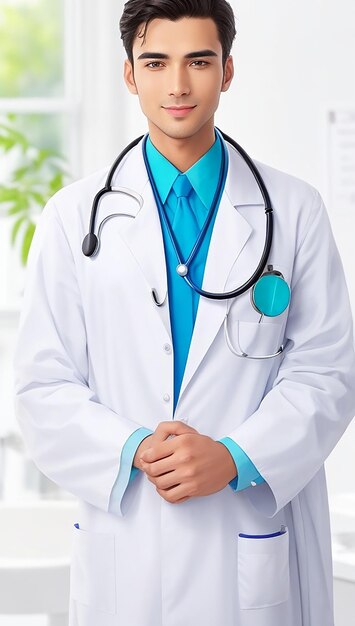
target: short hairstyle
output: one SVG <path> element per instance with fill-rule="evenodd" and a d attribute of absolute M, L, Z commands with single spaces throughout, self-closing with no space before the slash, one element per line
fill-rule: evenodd
<path fill-rule="evenodd" d="M 236 33 L 235 20 L 232 8 L 226 0 L 148 0 L 128 0 L 124 5 L 124 10 L 119 23 L 121 38 L 129 60 L 134 68 L 133 53 L 133 44 L 135 36 L 144 37 L 143 44 L 145 40 L 146 30 L 149 22 L 157 18 L 175 21 L 183 17 L 211 18 L 215 22 L 218 32 L 218 37 L 222 47 L 222 59 L 223 69 L 231 50 Z M 143 35 L 137 34 L 138 27 L 145 22 Z"/>

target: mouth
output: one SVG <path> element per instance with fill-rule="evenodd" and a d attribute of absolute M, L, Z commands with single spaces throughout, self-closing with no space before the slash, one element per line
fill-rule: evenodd
<path fill-rule="evenodd" d="M 177 117 L 181 117 L 187 114 L 193 110 L 196 106 L 197 105 L 193 106 L 182 106 L 176 107 L 178 106 L 168 107 L 163 107 L 166 111 L 172 115 Z"/>

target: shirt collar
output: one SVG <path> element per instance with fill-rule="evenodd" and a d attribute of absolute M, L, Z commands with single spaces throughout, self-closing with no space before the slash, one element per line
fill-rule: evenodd
<path fill-rule="evenodd" d="M 220 168 L 221 164 L 222 152 L 221 140 L 215 129 L 215 142 L 207 152 L 194 164 L 184 173 L 188 178 L 192 186 L 207 210 L 210 209 L 218 182 Z M 181 173 L 152 143 L 149 134 L 146 144 L 146 152 L 147 158 L 162 204 L 164 204 L 177 177 Z"/>

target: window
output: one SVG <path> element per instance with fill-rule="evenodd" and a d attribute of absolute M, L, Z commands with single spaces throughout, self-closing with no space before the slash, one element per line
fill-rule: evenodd
<path fill-rule="evenodd" d="M 64 157 L 70 180 L 79 177 L 81 171 L 80 152 L 81 72 L 81 37 L 80 0 L 1 0 L 0 9 L 0 121 L 7 123 L 7 114 L 14 114 L 13 127 L 29 139 L 30 144 L 40 149 L 59 151 Z M 0 201 L 1 214 L 0 223 L 0 309 L 19 309 L 22 292 L 23 270 L 20 266 L 20 253 L 18 245 L 14 249 L 10 242 L 13 220 L 4 216 L 4 203 Z M 8 152 L 0 156 L 0 189 L 12 165 L 12 156 Z"/>
<path fill-rule="evenodd" d="M 79 12 L 80 6 L 78 0 L 2 0 L 0 7 L 0 114 L 10 112 L 19 114 L 21 127 L 42 147 L 50 147 L 60 149 L 69 160 L 73 170 L 77 173 L 81 167 L 78 161 L 79 124 L 76 123 L 78 118 L 80 98 L 79 73 L 81 40 Z"/>

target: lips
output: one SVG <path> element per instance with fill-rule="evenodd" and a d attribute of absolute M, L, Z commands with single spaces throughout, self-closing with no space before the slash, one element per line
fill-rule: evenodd
<path fill-rule="evenodd" d="M 189 114 L 193 109 L 194 111 L 195 106 L 191 107 L 169 107 L 164 109 L 171 115 L 175 117 L 182 117 Z"/>
<path fill-rule="evenodd" d="M 182 106 L 162 107 L 165 108 L 168 110 L 177 110 L 177 111 L 190 109 L 195 108 L 196 105 L 192 106 L 188 106 L 186 105 L 187 106 Z"/>

